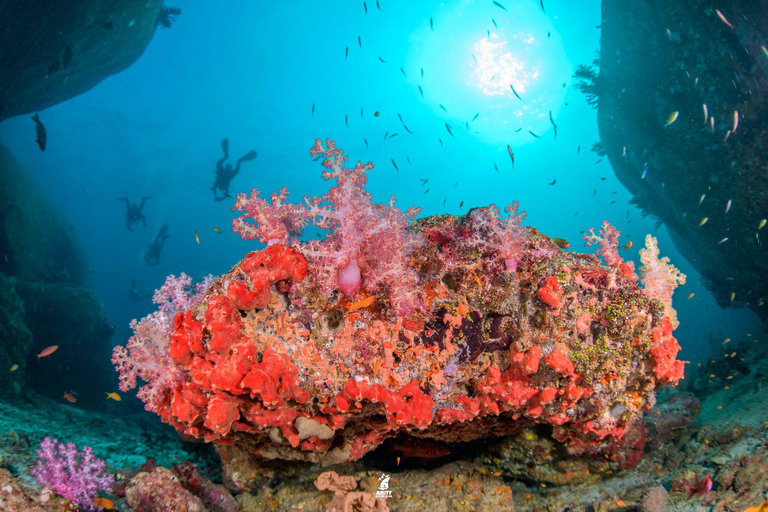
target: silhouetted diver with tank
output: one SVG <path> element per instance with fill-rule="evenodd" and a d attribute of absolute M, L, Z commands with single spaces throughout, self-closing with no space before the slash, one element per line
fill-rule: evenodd
<path fill-rule="evenodd" d="M 241 162 L 253 160 L 257 157 L 257 153 L 254 149 L 243 156 L 237 159 L 234 169 L 231 164 L 223 164 L 229 157 L 229 142 L 227 138 L 221 140 L 221 146 L 224 156 L 217 162 L 216 171 L 216 178 L 212 188 L 215 201 L 221 201 L 232 197 L 229 193 L 229 188 L 231 180 L 239 173 Z M 221 198 L 217 194 L 217 190 L 223 191 Z"/>
<path fill-rule="evenodd" d="M 160 256 L 165 240 L 169 238 L 168 231 L 169 229 L 167 225 L 163 225 L 160 229 L 153 243 L 148 248 L 144 256 L 145 262 L 151 266 L 157 266 L 160 262 Z"/>
<path fill-rule="evenodd" d="M 131 227 L 135 222 L 140 222 L 142 226 L 146 227 L 146 216 L 141 212 L 146 201 L 152 197 L 150 196 L 142 197 L 141 203 L 131 203 L 128 197 L 118 197 L 117 199 L 126 203 L 126 226 L 129 232 L 133 232 Z"/>

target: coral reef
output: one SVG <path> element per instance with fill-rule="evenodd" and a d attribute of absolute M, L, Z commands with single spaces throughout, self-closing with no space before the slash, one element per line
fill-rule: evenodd
<path fill-rule="evenodd" d="M 573 455 L 600 455 L 626 468 L 635 465 L 641 456 L 645 433 L 641 414 L 655 403 L 655 388 L 677 382 L 684 374 L 664 293 L 671 295 L 677 276 L 659 256 L 650 237 L 643 284 L 657 283 L 653 297 L 647 297 L 631 267 L 615 257 L 602 266 L 595 256 L 565 252 L 533 228 L 520 226 L 522 215 L 513 205 L 502 219 L 496 207 L 473 209 L 466 217 L 438 216 L 407 223 L 415 211 L 404 213 L 393 205 L 375 205 L 363 187 L 372 163 L 344 169 L 345 158 L 332 142 L 316 142 L 311 154 L 323 158 L 325 178 L 337 182 L 324 197 L 306 199 L 303 206 L 285 204 L 285 190 L 268 203 L 254 194 L 238 197 L 238 207 L 247 213 L 235 222 L 235 229 L 269 244 L 264 250 L 251 252 L 228 273 L 207 283 L 204 291 L 172 277 L 166 285 L 170 302 L 134 326 L 136 334 L 126 348 L 118 347 L 114 353 L 124 391 L 136 385 L 136 377 L 147 381 L 140 395 L 151 411 L 186 435 L 215 442 L 223 454 L 227 474 L 234 475 L 239 469 L 226 467 L 241 452 L 271 459 L 336 462 L 357 460 L 397 434 L 449 443 L 517 432 L 534 423 L 552 426 L 553 436 Z M 300 243 L 292 239 L 311 221 L 330 232 L 324 240 Z M 605 240 L 605 255 L 619 241 L 617 231 Z"/>
<path fill-rule="evenodd" d="M 134 512 L 160 512 L 168 510 L 182 510 L 192 512 L 205 512 L 206 508 L 201 499 L 188 491 L 182 486 L 178 478 L 168 469 L 161 467 L 157 467 L 150 472 L 140 472 L 130 480 L 126 490 L 126 501 Z"/>

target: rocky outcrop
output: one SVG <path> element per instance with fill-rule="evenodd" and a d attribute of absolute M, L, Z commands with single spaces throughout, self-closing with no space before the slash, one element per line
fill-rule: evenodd
<path fill-rule="evenodd" d="M 761 220 L 768 217 L 768 51 L 761 33 L 768 22 L 768 0 L 726 0 L 717 4 L 723 20 L 710 2 L 702 0 L 679 1 L 645 0 L 632 1 L 604 0 L 599 74 L 592 75 L 584 68 L 580 69 L 587 95 L 597 103 L 601 143 L 597 149 L 608 156 L 619 179 L 634 195 L 634 203 L 666 224 L 680 252 L 701 272 L 721 306 L 748 306 L 764 319 L 768 319 L 768 264 L 763 243 L 768 231 L 759 229 Z"/>
<path fill-rule="evenodd" d="M 9 367 L 0 368 L 0 393 L 17 393 L 30 381 L 35 388 L 59 395 L 63 387 L 82 389 L 93 384 L 93 373 L 80 370 L 85 367 L 95 367 L 107 357 L 112 331 L 101 303 L 89 283 L 89 267 L 83 250 L 73 228 L 6 148 L 0 144 L 0 360 Z M 48 358 L 38 360 L 34 355 L 50 345 L 59 345 L 59 350 Z M 15 371 L 8 372 L 13 364 L 19 365 Z"/>
<path fill-rule="evenodd" d="M 0 74 L 0 121 L 11 117 L 44 109 L 87 91 L 104 79 L 127 68 L 142 54 L 155 32 L 163 0 L 79 0 L 75 2 L 11 0 L 0 4 Z"/>

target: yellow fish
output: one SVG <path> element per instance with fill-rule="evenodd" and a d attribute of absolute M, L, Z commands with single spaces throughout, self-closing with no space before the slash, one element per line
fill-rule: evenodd
<path fill-rule="evenodd" d="M 768 219 L 762 219 L 759 224 L 758 227 L 758 229 L 762 229 L 766 224 L 768 221 Z"/>
<path fill-rule="evenodd" d="M 195 239 L 198 245 L 199 243 L 200 245 L 201 241 L 200 236 L 199 235 L 197 231 L 197 230 L 194 231 L 195 235 Z"/>
<path fill-rule="evenodd" d="M 688 295 L 687 299 L 689 300 L 694 297 L 695 294 L 692 292 Z"/>
<path fill-rule="evenodd" d="M 560 238 L 552 238 L 552 241 L 559 247 L 563 249 L 565 249 L 569 248 L 570 244 L 567 240 Z"/>
<path fill-rule="evenodd" d="M 214 226 L 213 231 L 218 234 L 222 234 L 222 232 L 221 228 L 217 227 L 215 227 Z"/>
<path fill-rule="evenodd" d="M 698 226 L 702 226 L 707 223 L 708 219 L 708 217 L 704 217 L 699 221 Z M 199 244 L 199 241 L 198 242 Z"/>
<path fill-rule="evenodd" d="M 108 399 L 112 399 L 119 402 L 119 401 L 123 400 L 122 399 L 118 393 L 114 392 L 105 392 L 105 395 L 106 393 Z"/>
<path fill-rule="evenodd" d="M 676 111 L 671 113 L 664 126 L 666 126 L 670 125 L 676 121 L 679 115 L 679 111 Z"/>
<path fill-rule="evenodd" d="M 11 372 L 15 371 L 19 368 L 18 364 L 13 364 L 10 369 Z"/>

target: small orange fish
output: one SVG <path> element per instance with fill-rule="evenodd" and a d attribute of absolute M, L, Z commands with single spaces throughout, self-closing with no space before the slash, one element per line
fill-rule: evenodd
<path fill-rule="evenodd" d="M 105 392 L 105 395 L 106 393 L 108 399 L 112 399 L 119 402 L 119 401 L 123 400 L 122 399 L 118 393 L 114 392 Z"/>
<path fill-rule="evenodd" d="M 115 504 L 110 500 L 106 498 L 99 497 L 94 501 L 93 505 L 97 507 L 101 507 L 107 510 L 112 510 L 115 508 Z"/>
<path fill-rule="evenodd" d="M 201 244 L 201 240 L 199 235 L 197 231 L 197 230 L 194 231 L 195 237 L 195 241 L 196 239 L 197 244 Z"/>
<path fill-rule="evenodd" d="M 766 500 L 766 501 L 757 507 L 751 507 L 745 510 L 745 512 L 768 512 L 768 500 Z"/>
<path fill-rule="evenodd" d="M 630 239 L 623 247 L 623 249 L 627 250 L 631 248 L 633 245 L 633 243 Z"/>
<path fill-rule="evenodd" d="M 235 212 L 235 205 L 233 204 L 231 208 L 231 211 L 234 212 Z"/>
<path fill-rule="evenodd" d="M 687 299 L 689 300 L 694 297 L 695 294 L 692 292 L 688 295 Z"/>
<path fill-rule="evenodd" d="M 397 465 L 399 466 L 401 458 L 399 457 L 397 457 Z"/>
<path fill-rule="evenodd" d="M 699 481 L 694 483 L 695 484 L 691 486 L 684 483 L 683 487 L 687 492 L 687 497 L 686 501 L 690 500 L 694 496 L 703 497 L 711 491 L 713 482 L 709 476 L 709 472 L 707 472 L 703 478 Z M 722 409 L 722 406 L 718 407 Z"/>
<path fill-rule="evenodd" d="M 77 399 L 72 393 L 66 392 L 65 391 L 63 398 L 72 403 L 74 403 L 78 400 Z"/>
<path fill-rule="evenodd" d="M 619 499 L 616 503 L 617 503 L 617 506 L 622 507 L 627 507 L 627 505 L 623 500 Z"/>
<path fill-rule="evenodd" d="M 219 227 L 215 227 L 214 226 L 213 231 L 218 234 L 222 234 L 223 231 Z"/>
<path fill-rule="evenodd" d="M 46 348 L 37 355 L 38 358 L 40 358 L 48 356 L 55 352 L 58 348 L 58 345 L 54 345 Z"/>
<path fill-rule="evenodd" d="M 367 297 L 348 306 L 348 312 L 350 312 L 363 308 L 367 307 L 373 304 L 375 300 L 375 295 L 370 295 L 372 296 Z"/>
<path fill-rule="evenodd" d="M 560 238 L 552 238 L 552 241 L 559 247 L 563 249 L 565 249 L 569 248 L 570 244 L 567 240 Z"/>
<path fill-rule="evenodd" d="M 457 308 L 458 316 L 460 317 L 464 317 L 470 310 L 469 306 L 467 304 L 463 299 L 459 304 Z"/>
<path fill-rule="evenodd" d="M 18 364 L 13 364 L 10 369 L 11 372 L 17 371 L 19 367 Z"/>

